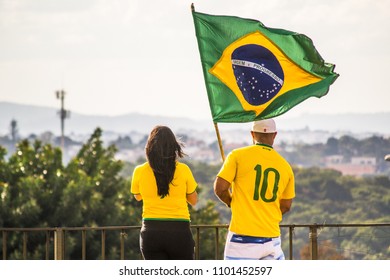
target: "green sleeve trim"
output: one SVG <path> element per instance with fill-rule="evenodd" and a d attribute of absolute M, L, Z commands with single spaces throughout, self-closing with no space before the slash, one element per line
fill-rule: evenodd
<path fill-rule="evenodd" d="M 190 195 L 196 192 L 198 186 L 197 185 L 193 192 L 189 193 L 186 193 L 186 195 Z"/>

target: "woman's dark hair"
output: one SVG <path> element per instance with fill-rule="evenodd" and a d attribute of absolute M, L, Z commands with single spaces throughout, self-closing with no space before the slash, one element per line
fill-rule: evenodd
<path fill-rule="evenodd" d="M 154 173 L 156 180 L 158 190 L 158 194 L 162 199 L 169 194 L 169 185 L 173 179 L 176 166 L 176 160 L 185 156 L 184 152 L 182 150 L 182 143 L 179 143 L 171 129 L 165 126 L 156 126 L 151 131 L 146 144 L 146 157 Z"/>

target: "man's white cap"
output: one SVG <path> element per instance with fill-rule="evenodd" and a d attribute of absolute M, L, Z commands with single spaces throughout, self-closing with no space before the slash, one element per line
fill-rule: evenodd
<path fill-rule="evenodd" d="M 265 119 L 263 120 L 255 121 L 252 126 L 252 130 L 253 132 L 266 133 L 274 133 L 277 131 L 275 121 L 272 119 Z"/>

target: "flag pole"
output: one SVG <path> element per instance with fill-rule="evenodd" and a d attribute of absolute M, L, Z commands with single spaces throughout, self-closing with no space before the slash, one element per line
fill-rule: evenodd
<path fill-rule="evenodd" d="M 214 125 L 218 141 L 218 143 L 222 159 L 223 162 L 225 159 L 224 151 L 223 148 L 221 139 L 219 131 L 218 125 L 215 121 L 214 124 Z"/>
<path fill-rule="evenodd" d="M 219 147 L 222 160 L 223 162 L 225 159 L 224 151 L 223 149 L 222 142 L 219 131 L 218 125 L 215 121 L 214 124 L 214 126 L 216 133 Z M 193 4 L 192 2 L 191 7 L 191 11 L 194 12 L 195 12 L 194 2 Z"/>

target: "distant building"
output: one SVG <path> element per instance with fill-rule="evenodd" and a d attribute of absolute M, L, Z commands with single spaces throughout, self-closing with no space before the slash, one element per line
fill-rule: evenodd
<path fill-rule="evenodd" d="M 361 176 L 372 175 L 376 174 L 377 169 L 377 165 L 376 158 L 372 157 L 352 157 L 350 161 L 346 161 L 342 155 L 333 155 L 325 158 L 325 167 L 333 169 L 340 171 L 344 175 Z"/>
<path fill-rule="evenodd" d="M 145 158 L 145 150 L 139 147 L 131 149 L 124 149 L 120 150 L 117 152 L 115 157 L 119 160 L 126 161 L 134 163 L 141 158 Z"/>

